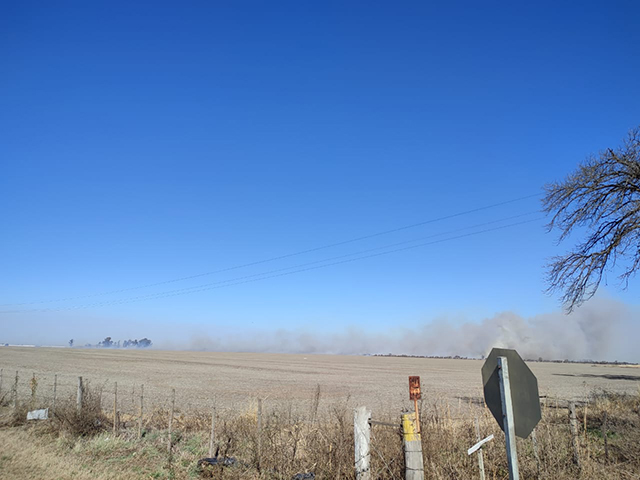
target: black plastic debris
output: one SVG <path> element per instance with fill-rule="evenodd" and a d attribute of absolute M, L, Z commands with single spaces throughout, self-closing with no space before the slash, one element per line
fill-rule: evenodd
<path fill-rule="evenodd" d="M 235 465 L 237 462 L 236 458 L 232 457 L 225 457 L 221 459 L 217 458 L 203 458 L 198 461 L 198 467 L 209 466 L 228 466 Z"/>
<path fill-rule="evenodd" d="M 235 457 L 228 457 L 220 458 L 214 457 L 216 458 L 206 458 L 200 459 L 197 463 L 198 470 L 200 474 L 205 474 L 205 476 L 212 475 L 214 470 L 215 469 L 236 465 L 238 463 Z"/>

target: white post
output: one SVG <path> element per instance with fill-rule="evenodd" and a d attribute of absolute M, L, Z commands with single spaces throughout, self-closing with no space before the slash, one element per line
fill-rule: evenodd
<path fill-rule="evenodd" d="M 479 470 L 480 480 L 485 480 L 485 475 L 484 462 L 482 448 L 478 448 L 478 464 Z M 477 415 L 475 418 L 475 423 L 476 439 L 479 443 L 482 439 L 480 434 L 479 421 Z"/>
<path fill-rule="evenodd" d="M 357 480 L 371 480 L 370 465 L 370 426 L 371 412 L 366 407 L 362 406 L 354 410 L 354 431 L 355 453 L 355 468 Z"/>
<path fill-rule="evenodd" d="M 576 412 L 575 411 L 575 403 L 571 402 L 569 404 L 569 409 L 570 425 L 572 440 L 574 458 L 574 462 L 580 470 L 581 466 L 579 452 L 578 432 Z"/>
<path fill-rule="evenodd" d="M 508 366 L 507 357 L 497 357 L 500 389 L 503 417 L 503 424 L 506 441 L 506 445 L 509 473 L 510 480 L 519 480 L 519 473 L 516 446 L 515 426 L 514 419 Z"/>

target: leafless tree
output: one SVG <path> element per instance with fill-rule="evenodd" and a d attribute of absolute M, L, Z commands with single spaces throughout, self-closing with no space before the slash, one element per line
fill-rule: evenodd
<path fill-rule="evenodd" d="M 604 274 L 617 266 L 621 270 L 620 279 L 624 288 L 640 266 L 640 125 L 630 131 L 622 146 L 615 150 L 609 149 L 596 156 L 591 156 L 563 181 L 546 185 L 543 206 L 545 212 L 553 217 L 547 226 L 549 231 L 556 230 L 560 232 L 559 243 L 568 238 L 574 231 L 583 238 L 569 253 L 553 258 L 547 268 L 548 292 L 562 291 L 562 302 L 568 313 L 593 296 L 601 283 Z"/>

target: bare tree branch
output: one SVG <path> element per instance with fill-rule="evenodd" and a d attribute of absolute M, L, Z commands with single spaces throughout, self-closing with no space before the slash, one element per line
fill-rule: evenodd
<path fill-rule="evenodd" d="M 586 229 L 586 239 L 577 244 L 572 251 L 562 256 L 554 257 L 548 266 L 547 277 L 549 293 L 560 291 L 566 311 L 570 312 L 595 294 L 606 271 L 614 268 L 618 259 L 623 260 L 624 270 L 619 276 L 625 287 L 640 267 L 640 126 L 630 131 L 623 145 L 616 150 L 609 149 L 589 158 L 562 182 L 556 182 L 546 185 L 542 208 L 551 218 L 547 226 L 548 231 L 559 231 L 559 242 L 563 241 L 578 229 Z"/>

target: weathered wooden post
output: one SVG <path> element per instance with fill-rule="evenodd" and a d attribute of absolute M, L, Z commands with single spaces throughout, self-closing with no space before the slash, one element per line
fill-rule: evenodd
<path fill-rule="evenodd" d="M 117 412 L 117 382 L 114 382 L 114 392 L 113 413 L 113 433 L 114 437 L 116 436 L 118 431 Z"/>
<path fill-rule="evenodd" d="M 215 405 L 212 409 L 211 420 L 210 442 L 209 443 L 209 458 L 213 457 L 214 450 L 215 436 L 215 416 L 216 412 Z"/>
<path fill-rule="evenodd" d="M 172 444 L 172 425 L 174 416 L 175 406 L 175 389 L 176 388 L 172 389 L 172 400 L 168 429 L 168 453 L 171 454 Z"/>
<path fill-rule="evenodd" d="M 81 413 L 83 405 L 84 389 L 82 376 L 79 376 L 78 379 L 77 393 L 76 406 L 77 414 L 79 415 Z"/>
<path fill-rule="evenodd" d="M 143 415 L 143 403 L 144 389 L 144 385 L 141 385 L 140 396 L 140 407 L 139 412 L 138 433 L 138 439 L 141 439 L 142 435 Z"/>
<path fill-rule="evenodd" d="M 52 417 L 55 416 L 56 405 L 57 389 L 57 374 L 55 374 L 54 377 L 53 393 L 52 412 Z"/>
<path fill-rule="evenodd" d="M 0 369 L 0 397 L 2 392 L 3 375 L 3 369 Z"/>
<path fill-rule="evenodd" d="M 481 447 L 478 451 L 478 463 L 480 478 L 480 480 L 485 480 L 485 472 L 484 467 L 483 452 Z M 475 420 L 476 441 L 479 442 L 483 439 L 480 434 L 479 421 L 476 415 Z"/>
<path fill-rule="evenodd" d="M 419 415 L 418 402 L 421 398 L 420 376 L 409 376 L 409 386 L 410 400 L 414 400 L 414 408 L 417 428 L 417 432 L 420 433 L 421 429 L 420 419 Z"/>
<path fill-rule="evenodd" d="M 586 444 L 587 441 L 587 418 L 588 404 L 585 404 L 583 418 L 584 436 L 584 440 Z"/>
<path fill-rule="evenodd" d="M 531 437 L 534 456 L 536 461 L 537 473 L 537 478 L 540 479 L 541 477 L 541 463 L 539 455 L 539 451 L 536 432 L 536 429 L 534 428 L 531 433 Z"/>
<path fill-rule="evenodd" d="M 601 433 L 604 440 L 605 462 L 608 462 L 609 455 L 608 454 L 608 447 L 607 426 L 607 414 L 606 409 L 603 414 L 603 420 L 601 428 Z"/>
<path fill-rule="evenodd" d="M 519 472 L 516 445 L 515 427 L 509 374 L 507 358 L 502 356 L 497 357 L 498 367 L 500 390 L 504 425 L 509 473 L 510 480 L 519 480 Z"/>
<path fill-rule="evenodd" d="M 30 410 L 36 409 L 35 408 L 36 401 L 37 387 L 37 381 L 36 377 L 35 372 L 33 372 L 31 381 L 30 383 L 31 391 Z"/>
<path fill-rule="evenodd" d="M 18 382 L 19 376 L 18 371 L 16 371 L 14 384 L 12 393 L 13 399 L 13 410 L 17 409 L 18 395 Z"/>
<path fill-rule="evenodd" d="M 261 467 L 261 455 L 262 451 L 261 447 L 262 441 L 262 399 L 258 397 L 257 402 L 257 461 L 258 471 Z"/>
<path fill-rule="evenodd" d="M 405 461 L 405 480 L 424 480 L 424 468 L 422 450 L 421 434 L 419 432 L 415 413 L 402 414 L 403 446 Z"/>
<path fill-rule="evenodd" d="M 355 464 L 356 480 L 371 480 L 370 463 L 370 426 L 371 412 L 364 405 L 355 409 L 354 414 L 354 435 L 355 457 Z"/>
<path fill-rule="evenodd" d="M 569 411 L 570 427 L 572 441 L 574 461 L 579 470 L 581 467 L 579 455 L 578 436 L 577 417 L 576 419 L 575 404 L 571 401 L 568 406 Z"/>

